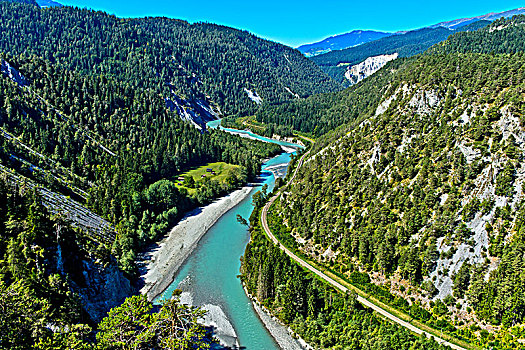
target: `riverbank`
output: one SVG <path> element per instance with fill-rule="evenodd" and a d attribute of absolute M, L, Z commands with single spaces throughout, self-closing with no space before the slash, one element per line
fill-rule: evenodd
<path fill-rule="evenodd" d="M 163 240 L 143 254 L 142 261 L 144 265 L 141 269 L 141 279 L 144 284 L 140 292 L 148 297 L 148 300 L 153 300 L 159 296 L 174 280 L 177 273 L 183 263 L 193 251 L 200 240 L 213 225 L 227 212 L 238 204 L 250 194 L 252 187 L 247 186 L 217 200 L 206 206 L 198 208 L 188 213 L 169 233 Z"/>
<path fill-rule="evenodd" d="M 290 163 L 281 163 L 283 164 L 278 164 L 266 167 L 265 170 L 266 171 L 270 171 L 273 175 L 275 179 L 280 178 L 284 178 L 286 174 L 288 168 L 288 164 Z"/>
<path fill-rule="evenodd" d="M 232 129 L 220 127 L 222 128 L 220 129 L 231 134 L 250 139 L 269 143 L 273 143 L 269 140 L 276 141 L 282 141 L 276 138 L 264 137 L 259 135 L 257 135 L 261 137 L 253 136 L 248 133 L 252 133 L 254 134 L 250 129 L 242 130 L 244 131 L 239 130 L 233 131 L 236 129 Z M 291 149 L 293 147 L 288 147 L 281 145 L 284 151 L 288 153 L 287 149 Z M 268 141 L 266 140 L 264 139 L 268 139 Z M 288 141 L 283 141 L 286 142 Z"/>
<path fill-rule="evenodd" d="M 248 229 L 238 221 L 236 215 L 248 218 L 254 209 L 249 194 L 262 189 L 263 185 L 268 185 L 268 191 L 272 191 L 274 184 L 274 176 L 284 173 L 290 160 L 290 153 L 283 153 L 275 157 L 265 160 L 257 181 L 246 195 L 233 202 L 217 215 L 218 219 L 212 221 L 200 214 L 208 207 L 204 207 L 186 217 L 173 230 L 178 227 L 179 235 L 192 235 L 195 242 L 186 253 L 179 252 L 169 253 L 168 245 L 174 248 L 187 248 L 187 244 L 168 242 L 169 238 L 176 239 L 170 234 L 158 246 L 151 249 L 143 261 L 145 265 L 142 271 L 142 279 L 146 284 L 142 291 L 152 299 L 168 299 L 175 288 L 183 291 L 181 301 L 208 311 L 207 317 L 203 322 L 213 328 L 214 334 L 225 347 L 236 348 L 257 349 L 278 350 L 282 348 L 278 345 L 280 334 L 287 334 L 286 328 L 277 322 L 269 326 L 262 319 L 272 319 L 270 315 L 257 314 L 263 309 L 257 310 L 246 294 L 239 280 L 240 261 L 250 237 Z M 182 222 L 193 217 L 193 224 L 186 222 L 187 227 L 206 226 L 206 229 L 200 229 L 200 233 L 189 232 Z M 176 263 L 167 258 L 168 254 L 175 254 Z M 280 145 L 291 146 L 287 143 L 272 140 Z M 159 249 L 166 249 L 166 254 L 160 254 Z M 168 273 L 172 276 L 162 276 Z M 284 344 L 285 349 L 290 348 Z"/>
<path fill-rule="evenodd" d="M 271 137 L 272 140 L 283 141 L 285 142 L 297 144 L 304 148 L 306 145 L 298 138 L 301 138 L 301 136 L 295 136 L 291 137 L 289 136 L 287 137 L 276 134 L 272 134 L 274 135 Z"/>
<path fill-rule="evenodd" d="M 278 344 L 281 349 L 290 350 L 311 350 L 312 348 L 301 338 L 297 339 L 292 336 L 291 329 L 287 327 L 276 318 L 248 292 L 245 286 L 242 286 L 245 292 L 252 302 L 254 308 L 259 318 L 263 323 L 265 327 Z"/>
<path fill-rule="evenodd" d="M 235 129 L 231 128 L 222 126 L 220 120 L 209 123 L 210 127 L 215 128 L 219 127 L 222 129 L 226 129 L 234 131 L 241 131 L 241 129 L 254 135 L 260 136 L 266 138 L 272 142 L 284 142 L 293 144 L 298 145 L 303 148 L 307 147 L 303 141 L 306 141 L 312 145 L 315 141 L 312 139 L 303 135 L 297 134 L 292 135 L 294 136 L 285 136 L 279 135 L 274 133 L 271 137 L 266 137 L 253 130 L 261 130 L 261 128 L 264 132 L 267 128 L 263 125 L 255 125 L 247 121 L 246 118 L 253 118 L 251 117 L 243 117 L 241 118 L 237 118 L 235 124 L 239 129 Z"/>
<path fill-rule="evenodd" d="M 237 135 L 241 137 L 264 142 L 278 144 L 282 148 L 284 152 L 288 153 L 295 152 L 299 148 L 305 148 L 304 144 L 299 140 L 298 143 L 292 142 L 293 140 L 291 137 L 289 142 L 286 138 L 281 138 L 278 134 L 271 138 L 255 134 L 250 129 L 242 130 L 226 128 L 219 126 L 221 130 L 229 133 L 235 135 Z"/>

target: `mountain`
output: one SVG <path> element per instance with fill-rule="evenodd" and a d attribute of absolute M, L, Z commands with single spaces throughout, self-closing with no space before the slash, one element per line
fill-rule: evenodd
<path fill-rule="evenodd" d="M 297 49 L 308 57 L 314 56 L 336 50 L 339 50 L 360 45 L 372 41 L 392 35 L 392 33 L 362 30 L 354 30 L 353 32 L 333 36 L 316 43 L 301 45 Z"/>
<path fill-rule="evenodd" d="M 49 0 L 38 0 L 37 2 L 40 7 L 59 7 L 63 6 L 63 5 L 57 2 Z"/>
<path fill-rule="evenodd" d="M 525 7 L 515 9 L 501 12 L 497 13 L 491 13 L 479 16 L 467 18 L 463 18 L 450 21 L 443 22 L 430 26 L 430 28 L 445 27 L 451 29 L 457 29 L 469 24 L 482 20 L 489 21 L 493 21 L 502 18 L 508 18 L 516 15 L 525 14 Z"/>
<path fill-rule="evenodd" d="M 297 48 L 306 56 L 310 57 L 328 53 L 335 50 L 342 50 L 363 44 L 393 35 L 407 33 L 407 31 L 400 31 L 395 33 L 372 31 L 355 30 L 348 33 L 332 36 L 316 43 L 302 45 Z M 515 9 L 496 13 L 491 13 L 479 16 L 448 21 L 429 26 L 428 28 L 437 28 L 442 27 L 455 30 L 473 23 L 482 21 L 486 21 L 490 22 L 500 18 L 506 18 L 525 13 L 525 7 Z"/>
<path fill-rule="evenodd" d="M 443 22 L 421 29 L 405 32 L 398 32 L 390 36 L 365 43 L 356 47 L 342 48 L 342 50 L 323 53 L 311 58 L 326 72 L 337 81 L 346 86 L 353 83 L 345 78 L 346 66 L 352 66 L 360 63 L 369 57 L 397 53 L 401 57 L 408 57 L 423 52 L 431 46 L 446 39 L 451 34 L 455 31 L 474 31 L 491 22 L 497 19 L 511 17 L 525 12 L 525 8 L 520 8 L 498 13 L 492 13 L 476 17 L 459 19 L 451 21 Z"/>
<path fill-rule="evenodd" d="M 20 3 L 27 4 L 36 5 L 38 6 L 37 2 L 34 0 L 0 0 L 0 2 L 15 3 Z"/>
<path fill-rule="evenodd" d="M 502 19 L 476 32 L 456 33 L 424 54 L 395 60 L 370 77 L 349 89 L 280 105 L 272 117 L 282 125 L 304 126 L 308 120 L 312 132 L 326 131 L 310 149 L 291 184 L 276 201 L 268 213 L 269 226 L 288 248 L 318 265 L 318 269 L 344 280 L 385 304 L 409 314 L 419 322 L 483 348 L 523 349 L 523 334 L 517 331 L 525 320 L 525 296 L 517 291 L 523 286 L 525 239 L 525 199 L 523 195 L 525 140 L 523 125 L 525 110 L 524 90 L 525 86 L 525 15 Z M 249 276 L 257 276 L 257 269 L 267 269 L 267 275 L 277 274 L 280 268 L 277 264 L 266 266 L 256 257 L 261 251 L 252 251 Z M 260 294 L 271 290 L 272 286 L 259 276 Z M 345 125 L 324 127 L 330 120 L 347 121 Z M 282 314 L 298 309 L 294 303 L 287 311 L 281 310 Z M 260 113 L 257 121 L 265 121 L 266 113 Z M 307 300 L 307 293 L 293 300 Z"/>
<path fill-rule="evenodd" d="M 352 66 L 360 63 L 370 57 L 382 55 L 389 55 L 397 53 L 399 57 L 409 57 L 423 52 L 433 45 L 446 39 L 446 38 L 455 31 L 442 27 L 436 28 L 426 28 L 390 36 L 355 47 L 331 52 L 313 57 L 311 59 L 338 82 L 342 84 L 349 85 L 349 83 L 344 76 L 348 66 Z"/>
<path fill-rule="evenodd" d="M 408 57 L 420 54 L 432 46 L 447 39 L 450 35 L 456 32 L 466 32 L 475 31 L 487 25 L 492 22 L 485 20 L 479 21 L 467 24 L 455 30 L 452 30 L 445 27 L 427 28 L 400 33 L 355 47 L 316 56 L 311 58 L 315 62 L 326 72 L 336 80 L 345 86 L 352 85 L 354 82 L 348 77 L 353 66 L 360 64 L 369 58 L 379 56 L 396 54 L 400 57 Z"/>
<path fill-rule="evenodd" d="M 523 52 L 525 49 L 525 32 L 523 29 L 525 26 L 525 17 L 522 15 L 507 19 L 503 19 L 496 20 L 490 25 L 476 31 L 469 31 L 457 33 L 451 36 L 445 41 L 436 45 L 429 49 L 429 53 L 466 53 L 470 52 L 481 53 L 508 53 Z M 462 27 L 467 28 L 468 26 Z"/>
<path fill-rule="evenodd" d="M 20 4 L 0 3 L 2 7 L 10 6 L 2 10 L 0 28 L 7 34 L 0 39 L 0 50 L 17 55 L 23 53 L 43 57 L 63 68 L 72 69 L 88 74 L 109 74 L 125 80 L 137 88 L 154 88 L 165 97 L 171 109 L 201 125 L 201 121 L 215 119 L 217 114 L 233 114 L 257 109 L 257 104 L 251 100 L 247 91 L 251 91 L 265 102 L 272 103 L 294 98 L 296 94 L 303 97 L 316 93 L 339 90 L 340 86 L 333 81 L 314 64 L 296 50 L 277 43 L 261 39 L 247 32 L 207 23 L 190 24 L 183 21 L 163 18 L 121 19 L 104 13 L 68 7 L 53 7 L 45 10 Z"/>
<path fill-rule="evenodd" d="M 0 308 L 12 312 L 0 322 L 0 348 L 31 349 L 37 341 L 40 348 L 78 348 L 78 344 L 56 345 L 69 336 L 87 339 L 92 327 L 133 292 L 138 269 L 136 259 L 138 253 L 165 234 L 187 211 L 208 203 L 245 183 L 259 172 L 262 160 L 280 152 L 280 147 L 213 130 L 202 131 L 180 117 L 197 113 L 233 112 L 258 106 L 249 99 L 243 88 L 247 86 L 269 101 L 280 93 L 262 94 L 285 84 L 305 93 L 319 89 L 310 85 L 307 75 L 324 87 L 338 87 L 312 63 L 295 50 L 257 38 L 247 33 L 219 26 L 201 24 L 193 26 L 187 23 L 163 18 L 122 19 L 100 12 L 63 7 L 46 8 L 20 3 L 0 2 L 1 31 L 0 54 L 0 231 Z M 233 166 L 223 180 L 198 181 L 189 189 L 175 185 L 175 179 L 190 168 L 222 161 Z M 239 102 L 232 101 L 237 86 Z M 261 78 L 270 86 L 263 87 Z"/>
<path fill-rule="evenodd" d="M 338 67 L 343 67 L 347 66 L 344 76 L 346 79 L 348 84 L 353 85 L 373 74 L 391 60 L 398 58 L 399 54 L 396 51 L 392 54 L 388 54 L 368 57 L 361 63 L 354 65 L 343 63 L 338 64 Z M 490 21 L 484 20 L 480 20 L 475 22 L 462 26 L 456 31 L 467 32 L 472 32 L 482 28 L 491 23 Z M 400 49 L 401 52 L 403 49 Z"/>

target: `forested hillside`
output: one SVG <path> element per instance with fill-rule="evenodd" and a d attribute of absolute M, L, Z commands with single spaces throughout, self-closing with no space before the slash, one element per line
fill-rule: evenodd
<path fill-rule="evenodd" d="M 297 131 L 309 133 L 315 136 L 320 136 L 340 126 L 353 120 L 360 115 L 372 113 L 391 77 L 391 70 L 403 64 L 403 59 L 399 59 L 389 63 L 383 68 L 357 85 L 346 90 L 328 94 L 320 94 L 304 99 L 262 106 L 256 113 L 257 121 L 282 128 L 291 127 Z M 489 21 L 481 21 L 475 22 L 459 29 L 461 32 L 456 33 L 445 41 L 429 48 L 424 54 L 431 54 L 461 52 L 492 53 L 506 53 L 523 52 L 523 36 L 524 31 L 522 27 L 523 16 L 515 16 L 510 19 L 501 19 L 488 26 Z M 364 54 L 360 60 L 364 60 L 369 54 Z M 393 40 L 393 36 L 381 40 Z M 359 46 L 364 47 L 373 43 L 369 43 Z M 345 68 L 340 72 L 344 74 Z"/>
<path fill-rule="evenodd" d="M 294 93 L 304 97 L 316 93 L 334 91 L 340 87 L 298 51 L 277 43 L 261 39 L 247 32 L 207 23 L 190 24 L 184 21 L 162 18 L 123 19 L 104 13 L 67 7 L 41 9 L 34 6 L 0 2 L 0 27 L 3 34 L 0 40 L 0 51 L 14 54 L 37 55 L 60 67 L 94 75 L 103 75 L 121 80 L 134 89 L 150 89 L 186 109 L 198 112 L 199 104 L 210 105 L 216 113 L 233 114 L 252 109 L 257 105 L 249 97 L 248 89 L 268 103 L 294 98 Z"/>
<path fill-rule="evenodd" d="M 313 57 L 310 59 L 316 63 L 336 81 L 343 84 L 345 83 L 344 73 L 346 70 L 347 66 L 357 64 L 369 57 L 386 54 L 398 53 L 400 57 L 409 57 L 423 52 L 433 45 L 444 40 L 455 31 L 446 28 L 440 27 L 438 28 L 426 28 L 399 34 L 395 34 L 391 36 L 366 43 L 356 47 L 331 52 Z"/>
<path fill-rule="evenodd" d="M 161 236 L 189 209 L 204 203 L 236 187 L 258 171 L 261 159 L 280 151 L 279 148 L 214 131 L 203 134 L 164 107 L 164 100 L 146 90 L 134 90 L 111 78 L 88 76 L 60 69 L 41 59 L 0 55 L 0 203 L 0 307 L 2 311 L 0 343 L 1 348 L 93 348 L 91 328 L 106 315 L 110 308 L 120 305 L 135 290 L 130 282 L 136 274 L 135 259 L 137 252 L 150 242 Z M 220 159 L 239 165 L 221 182 L 211 180 L 196 184 L 193 195 L 177 188 L 172 180 L 177 173 L 193 166 Z M 152 306 L 144 300 L 142 305 L 129 305 L 122 313 L 136 312 L 151 320 L 140 326 L 151 330 L 149 338 L 134 339 L 130 334 L 130 342 L 154 344 L 160 348 L 168 346 L 159 339 L 174 339 L 156 332 L 159 322 L 171 322 L 174 316 L 162 311 L 157 318 L 145 308 Z M 108 320 L 107 337 L 98 341 L 99 348 L 115 348 L 115 336 L 122 341 L 127 324 L 118 324 L 115 314 Z M 187 344 L 196 343 L 195 332 L 187 336 L 184 330 L 180 335 Z M 193 319 L 183 319 L 194 331 L 203 328 Z M 109 223 L 88 210 L 82 204 L 104 217 Z M 171 310 L 179 304 L 170 303 Z"/>
<path fill-rule="evenodd" d="M 119 240 L 115 242 L 114 253 L 118 256 L 122 268 L 133 275 L 135 253 L 143 244 L 164 234 L 169 226 L 189 208 L 206 202 L 244 182 L 258 172 L 261 159 L 280 151 L 277 146 L 260 143 L 213 130 L 204 134 L 165 108 L 163 98 L 147 89 L 134 89 L 112 77 L 87 75 L 60 69 L 42 59 L 15 58 L 0 56 L 2 71 L 0 78 L 0 103 L 4 108 L 0 109 L 1 150 L 0 155 L 3 165 L 15 170 L 54 191 L 70 195 L 110 221 L 117 228 Z M 177 174 L 194 166 L 216 161 L 222 161 L 243 166 L 241 171 L 229 175 L 230 179 L 222 183 L 211 181 L 201 184 L 192 196 L 176 187 L 172 181 Z"/>
<path fill-rule="evenodd" d="M 350 273 L 349 265 L 352 261 L 362 270 L 372 274 L 377 281 L 393 283 L 388 289 L 417 299 L 431 309 L 430 300 L 436 296 L 446 300 L 460 322 L 470 324 L 472 309 L 481 320 L 510 327 L 522 323 L 524 300 L 511 292 L 521 285 L 520 271 L 524 270 L 516 251 L 520 249 L 522 193 L 521 159 L 523 152 L 522 115 L 525 111 L 523 56 L 495 57 L 470 56 L 427 56 L 413 63 L 418 69 L 400 72 L 398 82 L 393 82 L 374 116 L 349 130 L 347 135 L 328 145 L 314 155 L 301 172 L 302 178 L 275 209 L 302 251 L 344 273 Z M 484 280 L 488 271 L 494 270 L 488 286 Z M 474 83 L 468 76 L 477 77 L 479 84 Z M 512 275 L 508 269 L 513 262 Z M 404 281 L 409 282 L 408 293 Z"/>
<path fill-rule="evenodd" d="M 518 15 L 508 19 L 501 19 L 494 21 L 491 25 L 477 31 L 473 31 L 457 33 L 453 35 L 445 41 L 432 47 L 429 51 L 431 53 L 446 53 L 459 52 L 464 53 L 468 52 L 483 53 L 508 53 L 523 52 L 525 49 L 525 30 L 522 29 L 525 25 L 525 15 Z"/>
<path fill-rule="evenodd" d="M 325 134 L 348 122 L 357 118 L 361 115 L 369 114 L 377 105 L 388 82 L 391 78 L 392 73 L 389 69 L 400 65 L 405 59 L 401 58 L 389 63 L 382 69 L 360 83 L 340 92 L 314 95 L 308 98 L 294 101 L 262 106 L 255 114 L 257 121 L 270 125 L 274 125 L 282 127 L 292 127 L 294 130 L 311 134 L 317 137 Z"/>
<path fill-rule="evenodd" d="M 203 132 L 181 118 L 182 96 L 206 109 L 210 103 L 217 111 L 221 106 L 211 101 L 202 90 L 187 88 L 201 84 L 180 77 L 164 82 L 152 61 L 156 55 L 143 49 L 154 45 L 143 42 L 144 47 L 138 48 L 140 25 L 156 22 L 152 19 L 139 20 L 137 26 L 115 34 L 108 27 L 126 28 L 127 22 L 102 13 L 66 8 L 59 14 L 30 5 L 1 2 L 2 30 L 0 64 L 0 203 L 0 244 L 1 348 L 95 348 L 93 329 L 98 328 L 97 348 L 109 349 L 135 347 L 145 348 L 190 347 L 195 343 L 207 348 L 211 340 L 196 319 L 200 312 L 179 304 L 178 300 L 168 302 L 157 312 L 152 312 L 152 304 L 140 298 L 131 299 L 97 326 L 111 308 L 120 305 L 126 297 L 135 293 L 133 283 L 137 273 L 135 262 L 137 253 L 146 245 L 159 239 L 188 210 L 206 203 L 246 182 L 259 171 L 261 160 L 282 151 L 278 146 L 257 142 L 214 130 Z M 193 184 L 191 192 L 174 184 L 178 175 L 192 168 L 219 161 L 232 164 L 219 180 L 204 179 Z M 159 25 L 192 27 L 185 23 L 158 18 Z M 226 86 L 233 73 L 229 73 L 213 84 Z M 197 65 L 199 58 L 186 56 L 186 65 Z M 234 32 L 226 28 L 209 26 L 211 32 Z M 246 40 L 259 40 L 246 33 L 236 32 Z M 166 324 L 174 322 L 183 328 L 172 329 Z M 128 48 L 122 40 L 127 36 L 132 37 Z M 233 105 L 233 110 L 243 109 L 243 102 Z M 141 330 L 127 334 L 129 327 Z M 265 54 L 269 56 L 271 48 L 265 47 Z M 171 109 L 170 101 L 180 104 Z"/>
<path fill-rule="evenodd" d="M 425 336 L 417 337 L 405 329 L 378 316 L 358 302 L 355 294 L 342 295 L 293 262 L 279 249 L 271 244 L 264 235 L 259 225 L 258 209 L 252 215 L 251 240 L 242 261 L 242 280 L 248 290 L 254 296 L 312 346 L 321 349 L 369 349 L 373 350 L 388 349 L 410 349 L 433 350 L 448 348 Z"/>
<path fill-rule="evenodd" d="M 179 294 L 156 308 L 142 296 L 130 297 L 137 274 L 136 256 L 144 247 L 159 240 L 186 212 L 244 184 L 260 171 L 261 161 L 282 151 L 278 146 L 245 139 L 216 130 L 205 130 L 205 120 L 219 115 L 248 116 L 266 124 L 266 133 L 302 131 L 318 137 L 296 178 L 270 210 L 268 223 L 285 245 L 382 302 L 439 331 L 475 344 L 500 349 L 516 349 L 525 344 L 525 235 L 525 165 L 525 57 L 523 46 L 525 16 L 502 20 L 476 32 L 457 34 L 419 56 L 398 58 L 367 79 L 346 90 L 296 50 L 235 29 L 206 23 L 192 23 L 164 18 L 123 19 L 100 12 L 67 7 L 41 9 L 31 1 L 0 1 L 0 272 L 0 348 L 113 349 L 209 348 L 214 339 L 200 324 L 203 312 L 180 304 Z M 416 336 L 363 308 L 352 293 L 342 296 L 297 266 L 262 235 L 258 215 L 267 193 L 254 195 L 256 210 L 250 219 L 252 239 L 242 260 L 242 282 L 262 303 L 314 347 L 340 349 L 443 349 L 434 340 Z M 380 49 L 411 56 L 446 38 L 452 31 L 438 27 L 386 38 Z M 336 56 L 325 56 L 326 68 L 367 58 L 376 50 L 366 44 L 342 61 Z M 211 162 L 226 170 L 215 179 L 204 176 Z M 473 31 L 485 24 L 471 24 Z"/>
<path fill-rule="evenodd" d="M 443 27 L 427 28 L 395 34 L 391 36 L 363 44 L 359 46 L 343 50 L 339 50 L 310 58 L 316 63 L 336 81 L 346 86 L 350 85 L 344 74 L 348 67 L 362 62 L 369 57 L 380 55 L 399 53 L 399 57 L 410 57 L 422 53 L 435 44 L 442 42 L 452 34 L 459 32 L 463 32 L 467 33 L 474 32 L 490 23 L 490 21 L 480 20 L 455 29 L 451 29 Z"/>
<path fill-rule="evenodd" d="M 203 326 L 198 323 L 204 312 L 182 305 L 176 293 L 174 299 L 163 303 L 158 311 L 152 312 L 153 305 L 140 295 L 124 300 L 131 292 L 130 284 L 118 270 L 116 262 L 107 248 L 78 229 L 72 228 L 62 214 L 53 215 L 43 206 L 37 192 L 22 185 L 14 184 L 1 174 L 0 179 L 0 278 L 0 349 L 112 349 L 147 348 L 172 349 L 176 346 L 181 349 L 195 345 L 203 349 L 207 348 L 213 340 Z M 98 330 L 95 343 L 94 329 Z M 112 306 L 108 317 L 103 318 Z"/>
<path fill-rule="evenodd" d="M 311 116 L 340 116 L 351 122 L 318 139 L 294 183 L 270 210 L 270 225 L 287 245 L 389 304 L 438 329 L 445 328 L 457 337 L 497 348 L 512 349 L 522 347 L 525 306 L 522 290 L 525 267 L 523 262 L 524 172 L 525 58 L 522 46 L 523 27 L 520 16 L 491 25 L 477 33 L 457 34 L 424 55 L 391 63 L 366 81 L 341 93 L 313 97 L 321 103 L 292 103 L 295 109 L 279 117 L 294 116 L 289 121 L 307 120 Z M 470 37 L 480 39 L 473 52 L 498 52 L 489 54 L 467 53 L 469 48 L 451 49 L 471 42 Z M 376 88 L 365 103 L 359 93 Z M 460 53 L 437 54 L 441 48 Z"/>

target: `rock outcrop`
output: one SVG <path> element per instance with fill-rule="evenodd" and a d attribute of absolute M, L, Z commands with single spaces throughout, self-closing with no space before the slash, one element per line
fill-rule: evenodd
<path fill-rule="evenodd" d="M 395 53 L 390 55 L 381 55 L 377 56 L 369 57 L 363 62 L 356 65 L 352 66 L 346 71 L 345 76 L 350 82 L 351 85 L 356 84 L 360 81 L 368 77 L 376 72 L 380 69 L 387 63 L 397 58 L 399 53 Z"/>
<path fill-rule="evenodd" d="M 73 289 L 78 292 L 81 298 L 84 309 L 94 321 L 98 322 L 107 315 L 112 308 L 119 305 L 134 292 L 130 282 L 122 273 L 118 268 L 116 261 L 113 257 L 110 263 L 103 265 L 92 260 L 88 259 L 82 261 L 82 269 L 85 285 L 81 286 L 73 281 Z"/>

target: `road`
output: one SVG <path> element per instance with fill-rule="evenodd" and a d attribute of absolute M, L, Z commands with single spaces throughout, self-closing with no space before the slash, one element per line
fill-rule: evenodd
<path fill-rule="evenodd" d="M 285 188 L 294 181 L 298 171 L 302 165 L 305 158 L 309 152 L 306 152 L 301 158 L 292 176 L 287 184 L 281 188 L 278 193 L 271 198 L 262 210 L 261 219 L 263 228 L 269 238 L 282 250 L 291 258 L 299 264 L 318 276 L 336 288 L 345 293 L 349 290 L 341 284 L 317 269 L 301 258 L 299 257 L 290 250 L 281 244 L 271 231 L 267 221 L 267 214 L 271 206 Z M 424 334 L 429 337 L 431 336 L 426 332 L 415 326 L 403 320 L 392 314 L 368 300 L 360 296 L 357 296 L 357 300 L 362 304 L 372 309 L 385 317 L 417 334 Z M 453 349 L 460 350 L 466 350 L 465 348 L 458 346 L 438 337 L 433 336 L 436 341 Z"/>

